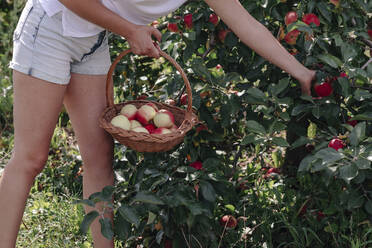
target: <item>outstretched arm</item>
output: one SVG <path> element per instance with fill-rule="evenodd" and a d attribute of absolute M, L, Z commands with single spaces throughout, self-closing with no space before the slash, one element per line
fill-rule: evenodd
<path fill-rule="evenodd" d="M 153 44 L 151 36 L 154 36 L 157 40 L 161 41 L 161 33 L 157 29 L 148 26 L 136 25 L 121 17 L 107 8 L 98 0 L 58 0 L 64 5 L 73 12 L 84 19 L 124 37 L 127 39 L 133 52 L 140 55 L 147 55 L 153 57 L 159 57 L 159 53 Z"/>
<path fill-rule="evenodd" d="M 315 71 L 309 70 L 296 60 L 278 41 L 267 28 L 250 15 L 243 7 L 238 0 L 204 0 L 221 18 L 240 39 L 243 42 L 261 56 L 290 74 L 301 83 L 302 92 L 307 95 L 311 95 L 311 82 L 315 75 Z"/>

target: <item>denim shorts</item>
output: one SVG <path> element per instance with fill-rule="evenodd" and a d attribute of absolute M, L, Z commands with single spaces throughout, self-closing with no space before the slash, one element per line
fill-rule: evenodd
<path fill-rule="evenodd" d="M 25 74 L 47 81 L 58 84 L 68 84 L 72 73 L 95 75 L 106 75 L 111 64 L 108 42 L 108 32 L 104 31 L 94 36 L 80 38 L 63 36 L 61 13 L 49 17 L 44 10 L 38 0 L 28 0 L 23 10 L 16 28 L 13 35 L 13 57 L 10 63 L 10 68 Z"/>

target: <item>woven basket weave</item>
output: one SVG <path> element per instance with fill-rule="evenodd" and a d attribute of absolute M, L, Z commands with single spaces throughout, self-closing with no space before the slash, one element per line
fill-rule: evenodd
<path fill-rule="evenodd" d="M 192 93 L 189 81 L 184 71 L 174 59 L 164 52 L 159 49 L 160 55 L 162 56 L 172 63 L 181 75 L 185 84 L 188 99 L 187 108 L 186 110 L 178 107 L 158 102 L 143 100 L 136 100 L 123 102 L 118 104 L 114 104 L 113 80 L 112 75 L 118 62 L 126 55 L 130 53 L 130 48 L 120 53 L 111 66 L 108 72 L 106 82 L 106 96 L 107 106 L 101 115 L 99 120 L 100 126 L 113 136 L 112 137 L 120 143 L 134 150 L 141 152 L 162 152 L 170 150 L 183 141 L 185 135 L 190 130 L 198 123 L 198 118 L 192 111 Z M 178 127 L 178 129 L 167 134 L 150 134 L 125 130 L 114 126 L 111 123 L 112 118 L 118 115 L 122 107 L 127 104 L 133 104 L 138 108 L 147 103 L 153 103 L 160 109 L 165 109 L 169 111 L 174 115 L 175 123 Z"/>

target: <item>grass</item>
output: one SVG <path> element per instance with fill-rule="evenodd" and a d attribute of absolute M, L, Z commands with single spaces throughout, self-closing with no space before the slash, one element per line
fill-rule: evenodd
<path fill-rule="evenodd" d="M 17 242 L 17 247 L 42 248 L 56 248 L 77 247 L 86 248 L 93 247 L 92 244 L 90 235 L 82 235 L 79 230 L 79 226 L 84 216 L 84 211 L 82 206 L 73 204 L 74 200 L 78 199 L 74 196 L 62 195 L 57 195 L 47 192 L 36 192 L 38 193 L 31 194 L 28 200 Z"/>

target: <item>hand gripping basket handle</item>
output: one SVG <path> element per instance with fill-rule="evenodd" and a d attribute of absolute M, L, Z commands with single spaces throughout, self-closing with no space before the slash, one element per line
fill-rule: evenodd
<path fill-rule="evenodd" d="M 120 53 L 116 58 L 111 65 L 107 75 L 106 84 L 106 101 L 107 107 L 113 107 L 114 105 L 113 79 L 113 77 L 112 76 L 116 66 L 121 59 L 126 55 L 132 52 L 131 49 L 127 49 Z M 156 46 L 159 51 L 159 54 L 173 64 L 174 67 L 178 70 L 182 77 L 186 87 L 187 97 L 188 97 L 187 106 L 187 112 L 190 113 L 192 112 L 192 93 L 190 83 L 185 73 L 178 63 L 170 56 L 166 53 L 161 50 Z"/>

